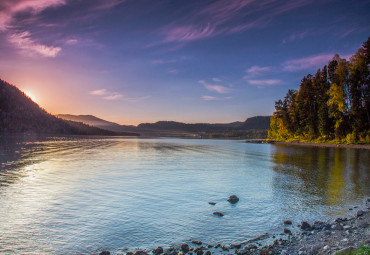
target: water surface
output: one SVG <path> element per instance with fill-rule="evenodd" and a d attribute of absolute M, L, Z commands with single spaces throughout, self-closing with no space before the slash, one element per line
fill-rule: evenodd
<path fill-rule="evenodd" d="M 266 232 L 280 233 L 283 229 L 282 220 L 290 219 L 297 223 L 303 219 L 311 221 L 348 214 L 351 206 L 359 204 L 364 197 L 370 195 L 369 181 L 370 151 L 354 149 L 305 147 L 246 143 L 239 141 L 215 140 L 110 138 L 53 137 L 45 139 L 35 138 L 5 137 L 0 142 L 0 253 L 74 254 L 79 253 L 96 253 L 105 249 L 119 254 L 124 248 L 169 246 L 196 239 L 209 243 L 233 243 L 255 237 Z M 238 195 L 241 199 L 235 206 L 225 200 L 232 194 Z M 222 218 L 212 215 L 215 210 L 226 214 Z M 208 205 L 209 201 L 217 202 L 215 206 Z"/>

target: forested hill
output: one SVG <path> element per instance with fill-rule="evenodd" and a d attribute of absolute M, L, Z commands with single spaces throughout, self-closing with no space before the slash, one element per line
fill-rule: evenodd
<path fill-rule="evenodd" d="M 333 142 L 336 143 L 365 143 L 370 144 L 370 73 L 369 69 L 370 63 L 370 37 L 362 46 L 349 60 L 343 59 L 336 54 L 332 60 L 314 75 L 309 74 L 302 79 L 299 90 L 289 90 L 284 99 L 275 102 L 275 108 L 276 110 L 271 118 L 271 129 L 268 136 L 274 140 L 285 141 Z"/>
<path fill-rule="evenodd" d="M 105 130 L 76 122 L 63 120 L 56 117 L 48 113 L 43 109 L 42 109 L 26 95 L 16 87 L 0 79 L 0 133 L 14 133 L 33 132 L 41 134 L 64 134 L 87 135 L 134 135 L 131 133 L 124 134 L 122 133 L 118 134 L 115 132 Z"/>

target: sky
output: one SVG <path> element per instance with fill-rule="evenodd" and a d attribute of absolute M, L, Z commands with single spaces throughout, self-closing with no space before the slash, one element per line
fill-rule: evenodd
<path fill-rule="evenodd" d="M 336 53 L 347 60 L 370 37 L 370 0 L 365 0 L 212 0 L 0 0 L 0 78 L 22 89 L 42 107 L 52 114 L 91 114 L 104 119 L 122 124 L 131 124 L 169 120 L 191 123 L 201 122 L 222 123 L 244 120 L 249 117 L 260 115 L 271 115 L 274 110 L 274 101 L 284 97 L 288 89 L 298 89 L 301 79 L 309 73 L 313 74 L 330 60 Z"/>

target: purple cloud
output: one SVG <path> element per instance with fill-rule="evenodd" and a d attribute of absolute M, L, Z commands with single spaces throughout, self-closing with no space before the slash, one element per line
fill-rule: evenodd
<path fill-rule="evenodd" d="M 186 42 L 208 38 L 218 35 L 238 33 L 270 23 L 273 18 L 284 13 L 303 6 L 309 3 L 309 0 L 296 1 L 288 0 L 283 2 L 276 0 L 263 0 L 259 1 L 251 0 L 219 0 L 206 4 L 200 3 L 198 9 L 190 11 L 185 15 L 160 30 L 160 32 L 164 37 L 161 43 L 176 42 Z"/>
<path fill-rule="evenodd" d="M 233 98 L 231 97 L 218 97 L 206 95 L 203 95 L 201 98 L 206 101 L 220 101 L 229 100 Z"/>
<path fill-rule="evenodd" d="M 61 48 L 59 47 L 48 46 L 43 44 L 40 44 L 36 42 L 30 37 L 30 33 L 27 31 L 24 32 L 11 34 L 8 38 L 9 42 L 21 50 L 21 53 L 28 56 L 39 55 L 46 57 L 56 57 L 57 55 L 61 50 Z"/>
<path fill-rule="evenodd" d="M 335 54 L 322 54 L 320 55 L 316 55 L 308 57 L 297 59 L 289 60 L 285 62 L 282 66 L 284 71 L 294 71 L 305 70 L 315 68 L 319 68 L 327 64 L 329 60 L 331 60 L 334 55 Z"/>
<path fill-rule="evenodd" d="M 89 92 L 90 95 L 99 96 L 106 100 L 116 100 L 124 97 L 123 96 L 121 93 L 116 92 L 112 92 L 105 89 L 97 89 L 99 90 L 94 90 Z"/>
<path fill-rule="evenodd" d="M 200 80 L 199 83 L 203 85 L 206 89 L 212 92 L 216 92 L 220 94 L 224 94 L 231 93 L 233 90 L 231 88 L 220 85 L 209 84 L 203 80 Z"/>
<path fill-rule="evenodd" d="M 257 88 L 264 88 L 270 86 L 277 85 L 282 83 L 282 81 L 278 79 L 263 79 L 259 80 L 248 80 L 247 82 L 252 85 L 257 86 Z"/>

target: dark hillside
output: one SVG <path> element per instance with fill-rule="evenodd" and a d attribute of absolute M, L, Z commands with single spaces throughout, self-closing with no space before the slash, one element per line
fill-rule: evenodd
<path fill-rule="evenodd" d="M 48 113 L 33 101 L 16 87 L 0 79 L 0 133 L 12 133 L 33 132 L 43 134 L 63 134 L 86 135 L 118 135 L 117 133 L 101 129 L 76 122 L 62 120 Z"/>

